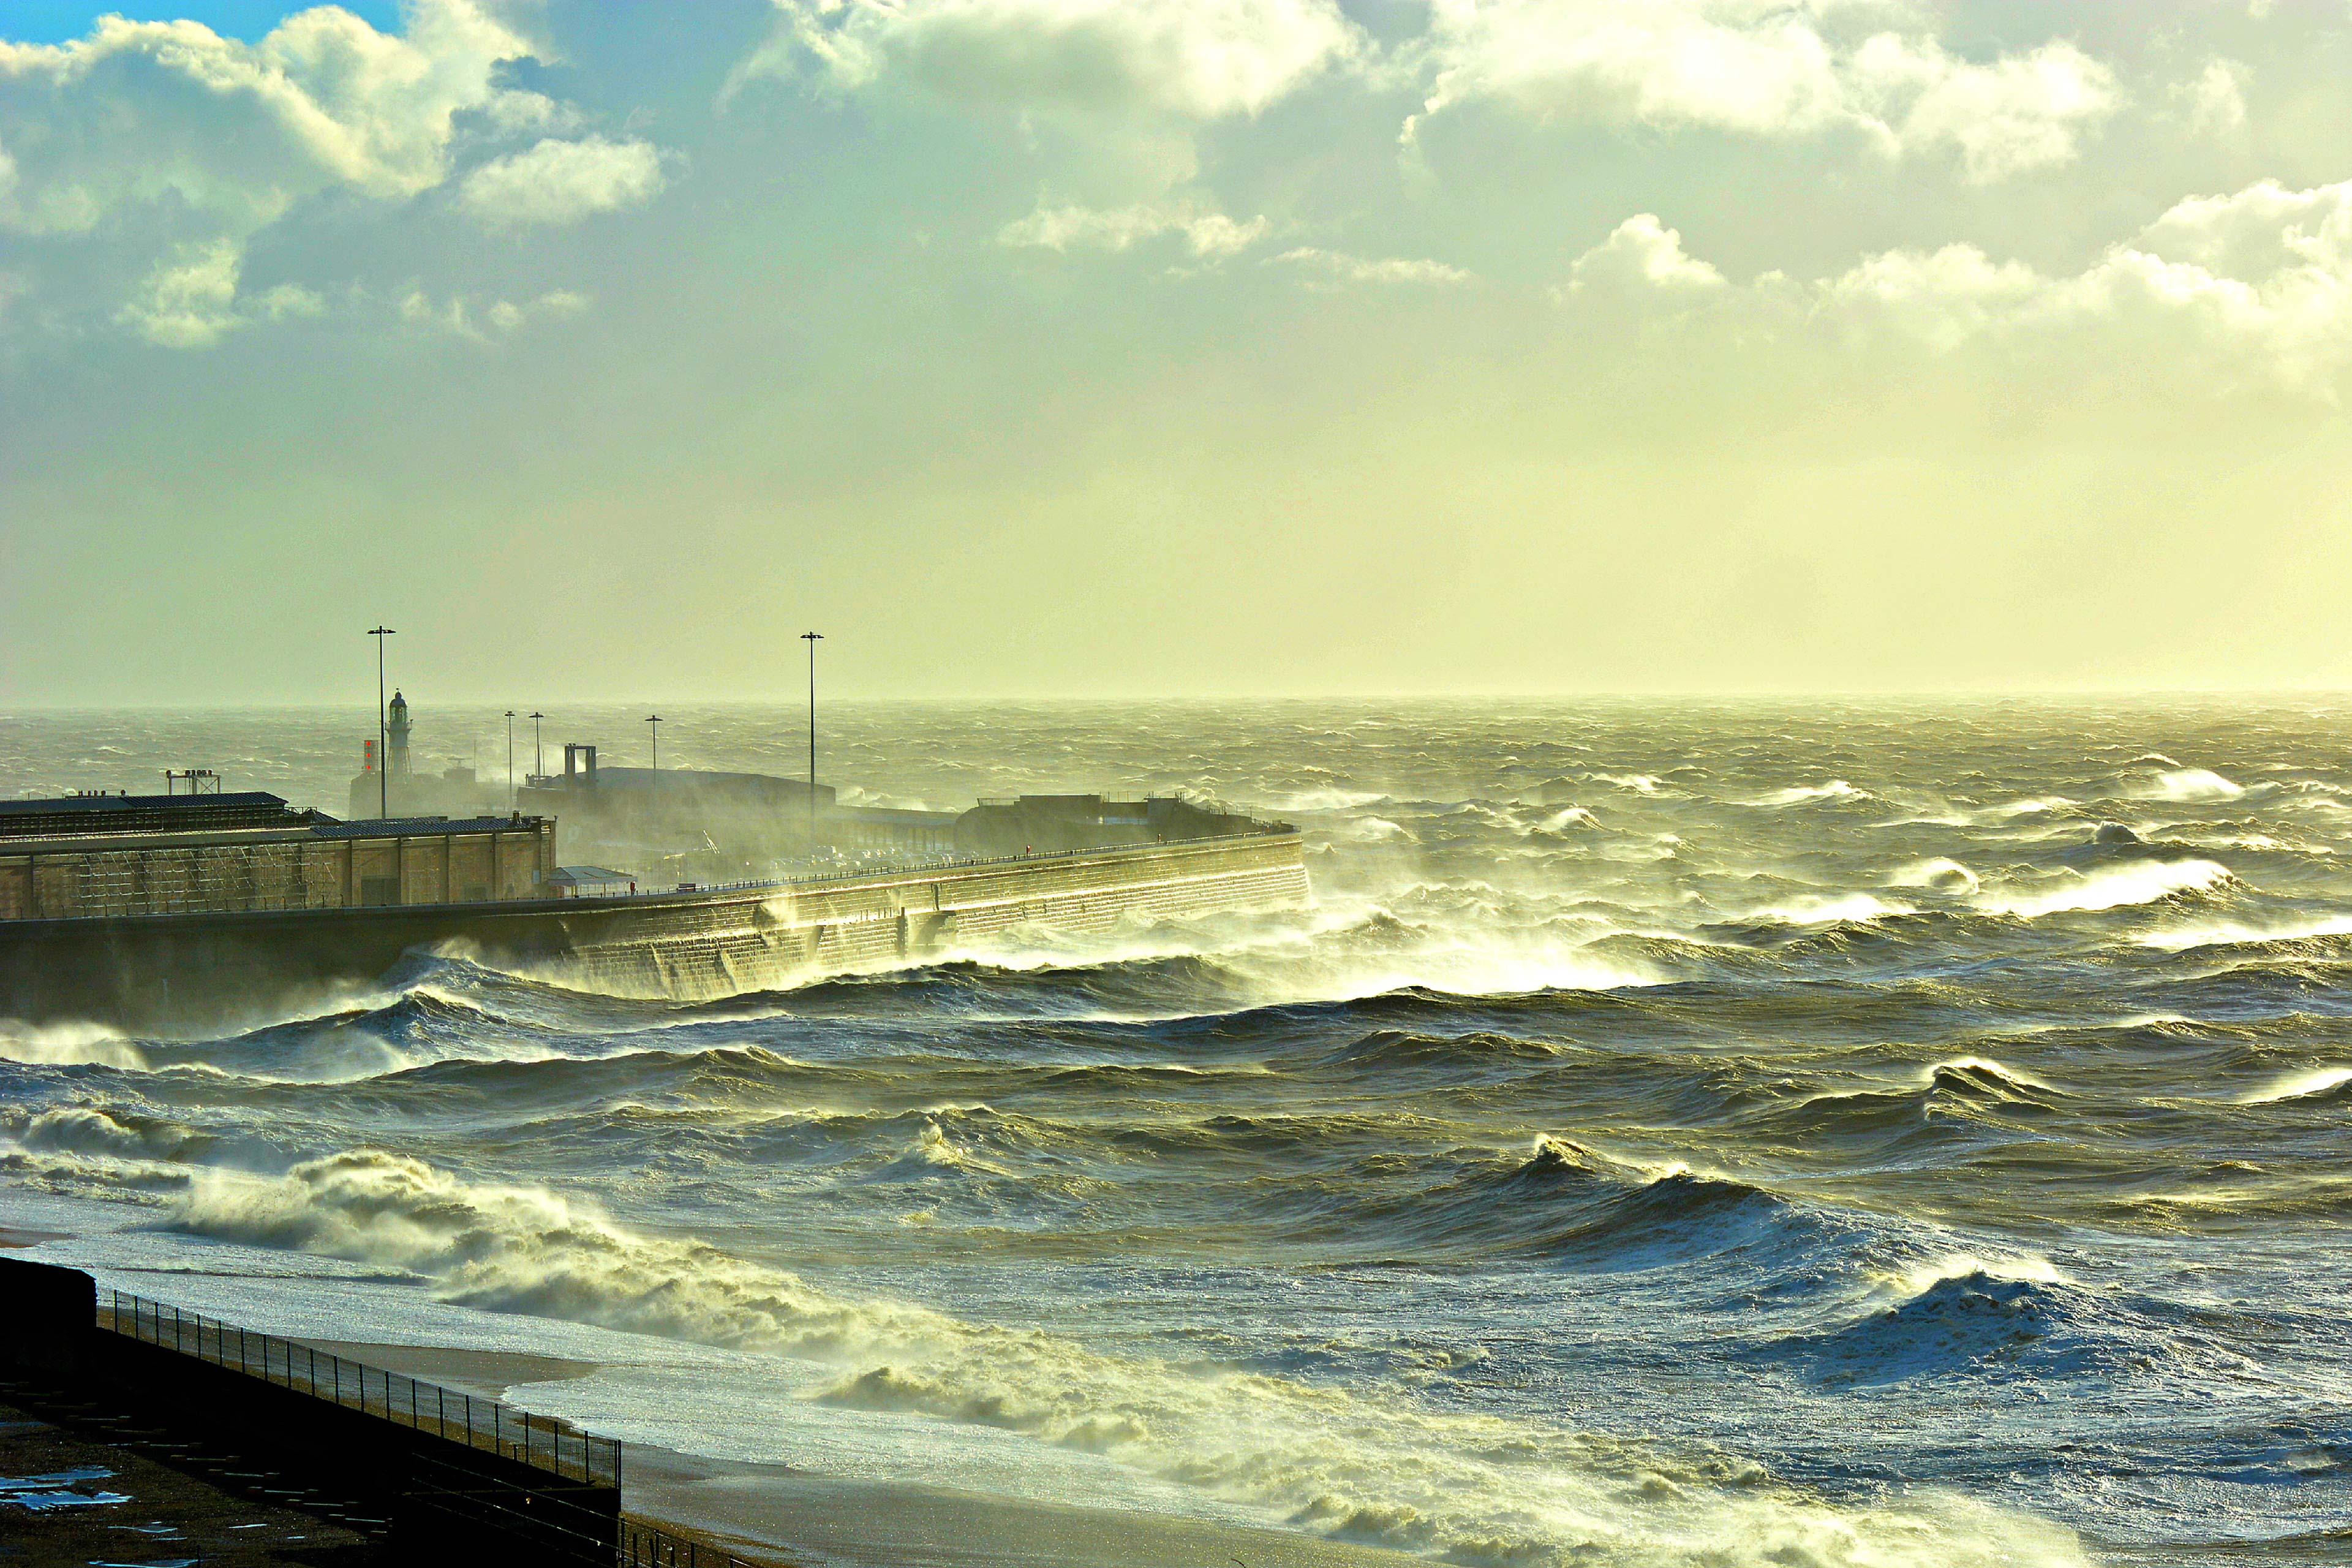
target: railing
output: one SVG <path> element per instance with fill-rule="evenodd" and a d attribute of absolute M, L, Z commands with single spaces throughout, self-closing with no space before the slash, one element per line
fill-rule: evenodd
<path fill-rule="evenodd" d="M 624 1568 L 761 1568 L 756 1563 L 717 1546 L 670 1533 L 644 1521 L 623 1518 L 616 1563 Z"/>
<path fill-rule="evenodd" d="M 565 1478 L 618 1489 L 621 1479 L 621 1446 L 618 1440 L 583 1433 L 485 1396 L 476 1396 L 361 1363 L 302 1342 L 257 1332 L 124 1292 L 112 1291 L 98 1309 L 98 1326 L 319 1398 Z"/>
<path fill-rule="evenodd" d="M 1045 862 L 1118 852 L 1191 847 L 1243 842 L 1297 833 L 1290 824 L 1272 823 L 1254 831 L 1188 838 L 1108 844 L 1062 850 L 979 858 L 946 856 L 897 859 L 887 864 L 783 879 L 769 879 L 719 884 L 697 884 L 697 894 L 772 889 L 785 889 L 892 875 Z M 578 900 L 671 897 L 678 893 L 678 888 L 658 889 L 641 886 L 636 893 L 584 893 L 572 896 Z"/>

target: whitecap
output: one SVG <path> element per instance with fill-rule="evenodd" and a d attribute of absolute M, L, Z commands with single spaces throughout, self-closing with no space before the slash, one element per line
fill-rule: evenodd
<path fill-rule="evenodd" d="M 1913 906 L 1896 901 L 1885 900 L 1867 893 L 1858 891 L 1833 895 L 1807 895 L 1754 911 L 1747 918 L 1792 925 L 1810 925 L 1866 922 L 1884 918 L 1917 912 Z"/>
<path fill-rule="evenodd" d="M 1980 1278 L 2023 1284 L 2056 1285 L 2073 1282 L 2046 1258 L 2032 1254 L 1992 1256 L 1955 1252 L 1877 1278 L 1880 1292 L 1904 1301 L 1924 1295 L 1942 1283 Z"/>
<path fill-rule="evenodd" d="M 1980 879 L 1969 867 L 1954 859 L 1938 857 L 1898 868 L 1887 879 L 1887 886 L 1972 894 L 1979 890 Z"/>
<path fill-rule="evenodd" d="M 2200 947 L 2295 941 L 2352 933 L 2352 915 L 2337 915 L 2260 926 L 2229 922 L 2217 922 L 2171 927 L 2142 933 L 2135 939 L 2140 945 L 2169 952 L 2179 952 Z"/>
<path fill-rule="evenodd" d="M 2240 1100 L 2242 1104 L 2264 1104 L 2294 1100 L 2327 1092 L 2352 1080 L 2352 1067 L 2336 1067 L 2306 1070 L 2283 1078 L 2263 1089 L 2250 1093 Z"/>
<path fill-rule="evenodd" d="M 226 1240 L 313 1252 L 422 1275 L 442 1300 L 499 1311 L 538 1314 L 796 1360 L 776 1370 L 802 1380 L 806 1404 L 905 1437 L 902 1454 L 926 1451 L 920 1426 L 994 1434 L 992 1440 L 1087 1455 L 1204 1496 L 1271 1512 L 1312 1535 L 1378 1537 L 1458 1561 L 1559 1561 L 1600 1530 L 1632 1561 L 1751 1568 L 1794 1561 L 1789 1543 L 1817 1539 L 1836 1550 L 1803 1559 L 1906 1568 L 2083 1563 L 2072 1533 L 2041 1521 L 1933 1496 L 1843 1504 L 1748 1484 L 1710 1458 L 1523 1418 L 1442 1408 L 1262 1373 L 1221 1374 L 1147 1356 L 1113 1354 L 1039 1328 L 971 1321 L 908 1302 L 843 1296 L 689 1237 L 632 1231 L 589 1203 L 541 1187 L 470 1183 L 410 1157 L 362 1149 L 300 1164 L 277 1178 L 208 1172 L 175 1210 L 178 1228 Z"/>
<path fill-rule="evenodd" d="M 2030 890 L 2011 888 L 1979 899 L 1979 907 L 1987 912 L 2032 919 L 2054 913 L 2098 910 L 2155 902 L 2183 892 L 2211 889 L 2233 879 L 2227 868 L 2214 861 L 2199 859 L 2174 862 L 2141 861 L 2089 875 L 2067 872 Z"/>
<path fill-rule="evenodd" d="M 58 1066 L 99 1065 L 137 1071 L 147 1070 L 149 1061 L 143 1050 L 115 1029 L 93 1023 L 66 1023 L 40 1026 L 0 1019 L 0 1059 L 32 1065 Z"/>
<path fill-rule="evenodd" d="M 2186 802 L 2238 799 L 2247 793 L 2244 787 L 2216 773 L 2201 768 L 2183 768 L 2165 772 L 2133 791 L 2143 797 Z"/>
<path fill-rule="evenodd" d="M 1782 806 L 1822 800 L 1874 798 L 1869 793 L 1842 779 L 1832 779 L 1820 785 L 1790 786 L 1742 803 L 1758 806 Z"/>

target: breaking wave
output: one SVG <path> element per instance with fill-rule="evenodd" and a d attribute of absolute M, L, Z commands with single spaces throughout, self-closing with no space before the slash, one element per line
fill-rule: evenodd
<path fill-rule="evenodd" d="M 1380 1399 L 1274 1375 L 1108 1357 L 1051 1333 L 965 1321 L 922 1307 L 838 1295 L 698 1242 L 643 1235 L 616 1224 L 593 1206 L 538 1186 L 468 1184 L 412 1157 L 360 1150 L 303 1163 L 276 1179 L 205 1171 L 177 1205 L 171 1223 L 189 1233 L 405 1269 L 431 1280 L 444 1299 L 488 1310 L 537 1314 L 811 1360 L 832 1368 L 813 1394 L 822 1404 L 992 1427 L 1032 1441 L 1088 1451 L 1228 1500 L 1274 1510 L 1299 1529 L 1473 1562 L 1568 1563 L 1597 1542 L 1612 1555 L 1643 1563 L 1860 1568 L 2082 1563 L 2072 1532 L 2030 1519 L 1937 1497 L 1840 1508 L 1768 1483 L 1743 1464 L 1651 1445 Z M 1575 1153 L 1538 1151 L 1534 1173 L 1578 1163 Z"/>
<path fill-rule="evenodd" d="M 2029 889 L 2011 888 L 1985 894 L 1978 906 L 1989 912 L 2032 920 L 2056 913 L 2095 911 L 2158 902 L 2185 894 L 2209 892 L 2233 881 L 2230 869 L 2214 861 L 2198 859 L 2170 862 L 2148 860 L 2087 874 L 2064 870 Z"/>

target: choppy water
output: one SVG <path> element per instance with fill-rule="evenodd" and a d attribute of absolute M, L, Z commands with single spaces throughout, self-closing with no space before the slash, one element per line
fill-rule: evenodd
<path fill-rule="evenodd" d="M 404 1321 L 562 1349 L 595 1326 L 607 1373 L 517 1396 L 636 1439 L 811 1468 L 1281 1523 L 1472 1563 L 1946 1564 L 2342 1560 L 2352 1549 L 2352 872 L 2347 715 L 2332 707 L 1493 704 L 866 708 L 833 720 L 828 771 L 893 804 L 1056 787 L 1181 785 L 1292 817 L 1311 835 L 1312 912 L 1136 929 L 1108 948 L 1034 947 L 688 1006 L 615 1001 L 424 958 L 347 1011 L 194 1042 L 0 1027 L 0 1171 L 21 1216 L 109 1215 L 132 1231 L 58 1247 L 132 1285 L 310 1331 L 385 1339 Z M 19 715 L 0 721 L 0 789 L 129 784 L 187 763 L 333 807 L 353 750 L 339 715 Z M 682 764 L 791 769 L 792 715 L 674 712 L 667 738 Z M 562 739 L 628 735 L 619 712 L 571 716 Z"/>

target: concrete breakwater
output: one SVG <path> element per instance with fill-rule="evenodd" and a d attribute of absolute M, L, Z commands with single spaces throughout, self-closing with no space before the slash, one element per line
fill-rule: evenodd
<path fill-rule="evenodd" d="M 1302 842 L 1295 829 L 1278 828 L 1236 836 L 852 872 L 800 880 L 617 897 L 299 909 L 0 921 L 0 1012 L 33 1023 L 76 1019 L 168 1031 L 335 1001 L 386 974 L 412 951 L 457 956 L 561 983 L 630 994 L 702 997 L 783 984 L 814 973 L 919 958 L 1030 927 L 1056 933 L 1104 932 L 1127 921 L 1298 906 L 1308 896 Z"/>

